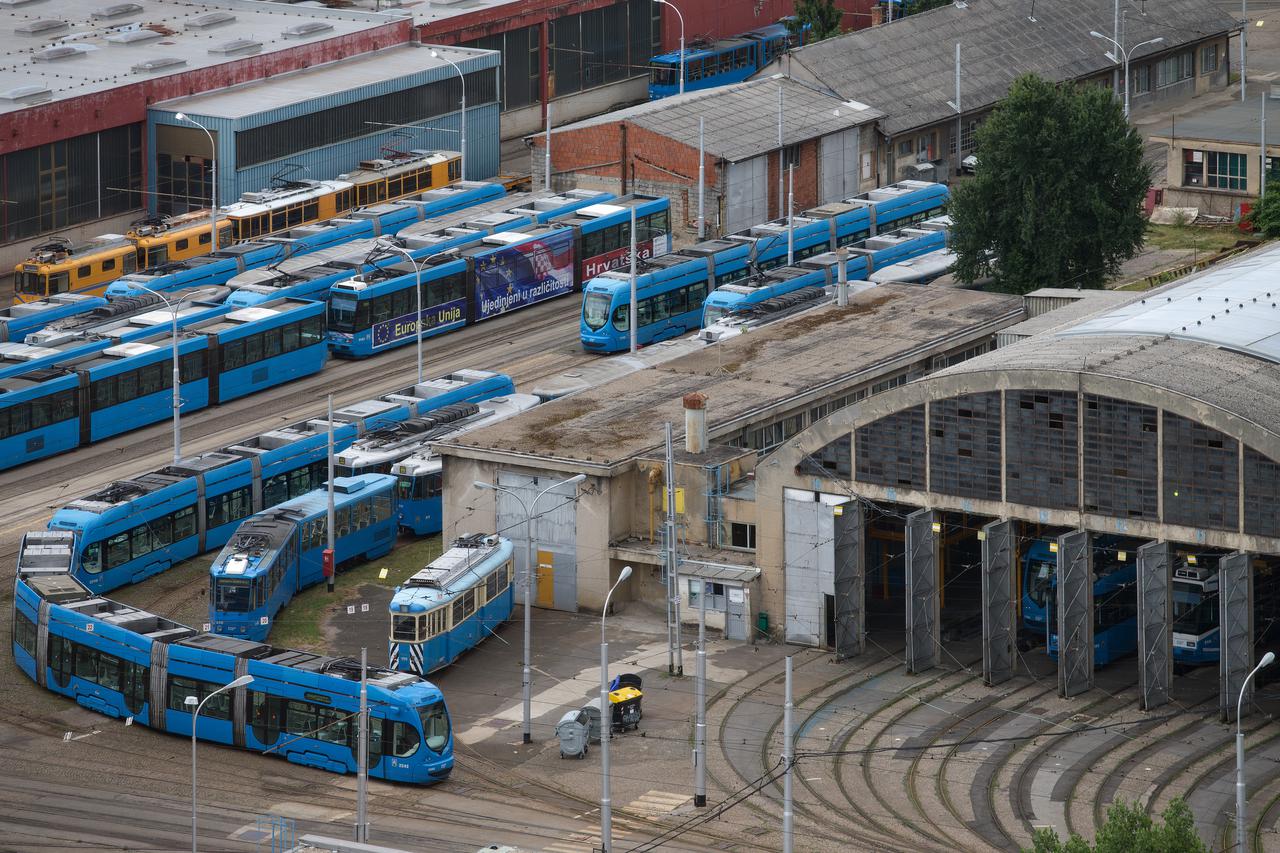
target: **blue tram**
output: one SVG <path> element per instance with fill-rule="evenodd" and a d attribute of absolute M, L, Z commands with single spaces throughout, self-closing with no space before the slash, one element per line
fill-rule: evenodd
<path fill-rule="evenodd" d="M 785 51 L 805 43 L 811 31 L 811 25 L 806 24 L 796 33 L 791 32 L 784 22 L 768 25 L 732 38 L 722 39 L 709 44 L 692 43 L 684 50 L 685 92 L 702 90 L 746 80 Z M 649 100 L 656 100 L 679 93 L 680 50 L 653 57 L 650 61 Z"/>
<path fill-rule="evenodd" d="M 77 580 L 99 594 L 162 572 L 191 557 L 223 546 L 244 518 L 319 488 L 327 476 L 328 420 L 324 415 L 277 428 L 163 468 L 109 484 L 56 510 L 48 527 L 76 533 L 74 571 Z M 384 396 L 334 409 L 334 441 L 337 452 L 349 446 L 358 435 L 460 403 L 475 402 L 510 393 L 514 387 L 509 376 L 479 370 L 461 370 Z"/>
<path fill-rule="evenodd" d="M 587 270 L 606 269 L 629 251 L 631 209 L 636 211 L 637 230 L 647 238 L 637 243 L 638 256 L 669 248 L 668 200 L 630 196 L 605 204 L 592 204 L 574 213 L 553 218 L 549 223 L 485 236 L 477 245 L 428 257 L 417 267 L 404 261 L 331 286 L 329 303 L 329 340 L 335 354 L 347 357 L 366 357 L 414 341 L 421 321 L 424 335 L 440 334 L 578 290 Z M 417 316 L 419 297 L 423 316 Z M 421 295 L 414 293 L 420 279 Z"/>
<path fill-rule="evenodd" d="M 324 580 L 336 566 L 360 559 L 375 559 L 393 550 L 398 528 L 395 478 L 381 473 L 350 477 L 335 477 L 332 483 L 334 495 L 334 561 L 326 567 L 328 490 L 321 488 L 273 507 L 244 521 L 211 565 L 209 611 L 214 633 L 260 641 L 267 639 L 275 615 L 300 591 Z"/>
<path fill-rule="evenodd" d="M 448 665 L 492 634 L 495 628 L 508 619 L 514 607 L 512 541 L 496 535 L 476 535 L 458 539 L 447 551 L 396 589 L 389 607 L 391 618 L 389 656 L 391 668 L 423 675 Z"/>
<path fill-rule="evenodd" d="M 1136 567 L 1134 559 L 1120 562 L 1095 563 L 1093 625 L 1095 666 L 1102 666 L 1129 655 L 1135 654 L 1137 649 L 1137 610 Z M 1047 651 L 1051 659 L 1057 660 L 1059 644 L 1058 628 L 1056 622 L 1057 577 L 1056 572 L 1050 581 L 1046 604 L 1049 627 Z"/>
<path fill-rule="evenodd" d="M 1218 663 L 1221 650 L 1218 561 L 1216 556 L 1179 554 L 1175 560 L 1172 585 L 1172 609 L 1174 622 L 1172 632 L 1173 655 L 1175 663 L 1195 666 Z"/>
<path fill-rule="evenodd" d="M 284 757 L 292 762 L 340 773 L 356 772 L 361 669 L 358 662 L 204 633 L 156 615 L 94 595 L 65 573 L 71 549 L 57 538 L 71 535 L 41 531 L 24 538 L 15 585 L 12 651 L 17 667 L 37 684 L 98 713 L 189 738 L 193 723 L 189 697 L 201 701 L 239 676 L 252 676 L 250 684 L 212 696 L 199 713 L 195 734 L 201 739 Z M 369 775 L 392 781 L 427 785 L 448 778 L 453 766 L 453 735 L 445 700 L 437 686 L 408 673 L 368 667 L 365 672 L 369 713 Z"/>
<path fill-rule="evenodd" d="M 173 314 L 152 295 L 144 293 L 143 297 L 124 297 L 92 311 L 52 323 L 44 329 L 31 332 L 22 343 L 0 343 L 0 379 L 21 375 L 41 367 L 49 367 L 63 361 L 101 351 L 113 346 L 141 339 L 159 330 L 172 329 Z M 229 313 L 233 308 L 216 300 L 218 295 L 225 295 L 225 288 L 200 288 L 175 292 L 173 302 L 178 308 L 178 328 Z"/>
<path fill-rule="evenodd" d="M 717 288 L 705 299 L 701 321 L 704 327 L 717 323 L 725 316 L 803 288 L 813 286 L 825 287 L 836 282 L 838 262 L 832 253 L 824 253 L 793 266 L 763 271 Z M 865 239 L 850 245 L 846 271 L 849 279 L 858 282 L 867 281 L 875 271 L 945 247 L 949 217 L 938 217 L 921 223 L 921 228 L 906 227 Z M 819 257 L 826 259 L 824 263 L 814 263 Z M 646 305 L 641 301 L 640 307 L 642 314 Z"/>
<path fill-rule="evenodd" d="M 217 252 L 159 266 L 124 276 L 112 282 L 105 291 L 109 298 L 145 292 L 135 285 L 141 284 L 160 292 L 183 287 L 224 284 L 235 274 L 281 261 L 286 258 L 338 245 L 354 239 L 396 231 L 414 222 L 456 211 L 480 202 L 500 197 L 505 191 L 500 183 L 463 181 L 423 193 L 420 197 L 376 204 L 352 212 L 343 217 L 303 226 L 271 237 L 263 237 L 225 247 Z"/>
<path fill-rule="evenodd" d="M 757 272 L 786 264 L 789 250 L 794 263 L 847 245 L 855 250 L 872 251 L 858 243 L 940 215 L 949 194 L 944 185 L 917 181 L 903 181 L 853 198 L 812 208 L 793 218 L 790 229 L 785 217 L 716 239 L 705 241 L 662 258 L 644 262 L 637 274 L 639 343 L 643 345 L 677 336 L 702 325 L 702 305 L 710 291 L 743 279 Z M 630 273 L 621 271 L 604 274 L 586 283 L 580 327 L 582 346 L 589 352 L 618 352 L 629 348 Z M 929 238 L 927 251 L 944 246 L 944 237 Z M 942 227 L 940 223 L 928 226 L 933 230 Z"/>
<path fill-rule="evenodd" d="M 0 342 L 21 342 L 28 334 L 41 329 L 55 321 L 83 314 L 106 305 L 106 300 L 101 297 L 75 293 L 64 293 L 50 296 L 45 299 L 27 303 L 17 302 L 6 308 L 0 309 Z"/>
<path fill-rule="evenodd" d="M 409 225 L 399 230 L 394 240 L 417 261 L 447 249 L 472 245 L 488 234 L 544 223 L 552 217 L 614 199 L 612 193 L 572 190 L 561 194 L 546 192 L 518 194 L 480 203 Z M 227 283 L 234 290 L 227 301 L 235 306 L 251 305 L 282 296 L 325 299 L 332 285 L 368 270 L 387 266 L 403 259 L 402 254 L 378 248 L 376 237 L 354 240 L 237 274 Z"/>
<path fill-rule="evenodd" d="M 165 419 L 172 415 L 172 340 L 168 332 L 158 332 L 144 338 L 0 381 L 0 470 L 59 453 Z M 184 411 L 189 412 L 275 386 L 321 370 L 327 358 L 322 303 L 286 299 L 197 323 L 180 332 L 178 342 Z"/>

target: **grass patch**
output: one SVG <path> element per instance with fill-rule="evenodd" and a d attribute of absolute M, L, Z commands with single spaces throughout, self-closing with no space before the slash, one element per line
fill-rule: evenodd
<path fill-rule="evenodd" d="M 401 540 L 401 544 L 389 554 L 377 559 L 357 564 L 339 572 L 335 579 L 335 594 L 329 595 L 325 584 L 321 583 L 297 594 L 273 625 L 268 641 L 274 646 L 325 652 L 327 646 L 322 630 L 327 618 L 340 610 L 358 587 L 370 583 L 393 589 L 441 554 L 441 535 L 421 539 L 411 538 Z M 386 568 L 386 577 L 379 577 Z"/>
<path fill-rule="evenodd" d="M 1204 254 L 1212 254 L 1227 248 L 1234 247 L 1239 240 L 1245 239 L 1245 235 L 1232 226 L 1205 227 L 1186 225 L 1160 225 L 1148 224 L 1145 237 L 1145 246 L 1150 249 L 1171 250 L 1179 250 Z"/>

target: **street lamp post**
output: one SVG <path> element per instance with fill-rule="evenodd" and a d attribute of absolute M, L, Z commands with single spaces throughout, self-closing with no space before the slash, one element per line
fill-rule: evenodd
<path fill-rule="evenodd" d="M 678 94 L 683 94 L 685 89 L 685 27 L 682 14 L 678 8 L 669 0 L 655 0 L 655 2 L 668 6 L 676 12 L 680 23 L 680 40 L 679 81 Z"/>
<path fill-rule="evenodd" d="M 608 693 L 608 647 L 605 630 L 605 624 L 611 597 L 614 592 L 632 573 L 632 567 L 628 565 L 623 567 L 617 580 L 606 596 L 601 617 L 600 666 L 601 667 L 600 686 L 602 764 L 601 825 L 602 853 L 612 853 L 611 835 L 611 787 L 609 745 L 612 732 L 612 718 Z"/>
<path fill-rule="evenodd" d="M 1276 656 L 1274 652 L 1268 651 L 1246 678 L 1241 687 L 1237 708 L 1236 761 L 1236 849 L 1242 851 L 1246 850 L 1246 807 L 1244 761 L 1244 737 L 1241 726 L 1241 714 L 1244 695 L 1249 683 L 1260 670 L 1274 662 Z"/>
<path fill-rule="evenodd" d="M 188 707 L 195 706 L 191 720 L 192 794 L 192 853 L 197 853 L 197 799 L 196 746 L 197 740 L 196 733 L 198 716 L 205 702 L 217 694 L 247 685 L 254 680 L 253 676 L 246 674 L 211 692 L 202 700 L 197 700 L 195 696 L 187 696 L 184 701 L 184 705 Z"/>
<path fill-rule="evenodd" d="M 415 323 L 416 347 L 417 381 L 420 385 L 423 381 L 423 369 L 422 346 L 423 337 L 422 322 L 422 268 L 417 261 L 407 249 L 385 240 L 379 239 L 374 243 L 378 248 L 399 254 L 406 258 L 414 267 L 416 274 L 417 311 Z"/>
<path fill-rule="evenodd" d="M 442 56 L 437 50 L 433 49 L 429 52 L 432 58 L 441 59 L 451 65 L 458 74 L 460 79 L 461 95 L 461 114 L 460 133 L 461 165 L 462 179 L 466 180 L 468 176 L 466 168 L 467 153 L 466 136 L 466 107 L 465 76 L 459 66 L 451 60 Z"/>
<path fill-rule="evenodd" d="M 172 301 L 158 292 L 142 284 L 131 281 L 130 286 L 146 291 L 164 302 L 170 311 L 172 322 L 171 328 L 172 350 L 172 402 L 173 440 L 174 444 L 173 461 L 175 466 L 180 463 L 181 457 L 180 403 L 180 370 L 178 324 L 178 315 L 180 304 Z"/>
<path fill-rule="evenodd" d="M 1122 58 L 1124 85 L 1124 115 L 1127 121 L 1130 113 L 1130 99 L 1129 66 L 1131 55 L 1140 47 L 1164 42 L 1164 37 L 1159 37 L 1138 43 L 1127 50 L 1121 46 L 1118 41 L 1096 31 L 1091 31 L 1089 35 L 1103 40 L 1113 45 L 1116 51 Z M 1109 51 L 1103 54 L 1113 61 L 1117 61 L 1116 54 Z"/>
<path fill-rule="evenodd" d="M 217 216 L 217 156 L 216 147 L 211 132 L 203 125 L 183 113 L 179 112 L 174 117 L 179 121 L 185 121 L 203 130 L 209 140 L 211 147 L 211 233 L 210 238 L 212 251 L 218 251 Z"/>
<path fill-rule="evenodd" d="M 532 743 L 531 720 L 531 606 L 530 601 L 533 578 L 535 551 L 534 547 L 533 520 L 538 501 L 549 492 L 563 485 L 579 483 L 586 479 L 586 474 L 579 474 L 555 483 L 539 492 L 528 506 L 514 490 L 479 480 L 473 482 L 474 487 L 506 494 L 518 502 L 524 512 L 527 542 L 525 575 L 523 584 L 524 634 L 524 645 L 522 679 L 523 715 L 523 743 Z"/>

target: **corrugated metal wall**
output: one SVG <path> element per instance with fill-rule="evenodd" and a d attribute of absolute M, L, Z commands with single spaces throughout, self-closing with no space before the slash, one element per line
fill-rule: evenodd
<path fill-rule="evenodd" d="M 216 138 L 219 204 L 226 204 L 238 199 L 241 194 L 266 188 L 286 164 L 299 164 L 307 170 L 292 172 L 293 178 L 329 179 L 354 168 L 361 160 L 377 157 L 385 144 L 393 141 L 398 148 L 458 150 L 460 143 L 461 110 L 429 119 L 429 130 L 414 132 L 411 140 L 396 136 L 397 128 L 371 128 L 369 135 L 307 150 L 302 139 L 299 150 L 284 157 L 243 169 L 236 168 L 235 132 L 263 126 L 435 82 L 457 79 L 457 72 L 447 65 L 389 78 L 374 84 L 331 94 L 252 115 L 231 119 L 191 113 L 191 117 L 209 129 Z M 487 103 L 467 103 L 467 178 L 480 181 L 497 174 L 500 159 L 499 104 L 495 99 Z M 147 127 L 148 189 L 154 210 L 156 125 L 191 126 L 175 119 L 179 107 L 149 109 Z M 495 76 L 500 73 L 498 53 L 486 52 L 457 62 L 466 75 L 490 69 Z"/>

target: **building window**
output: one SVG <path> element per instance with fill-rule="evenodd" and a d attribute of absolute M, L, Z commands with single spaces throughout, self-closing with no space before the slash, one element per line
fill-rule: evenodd
<path fill-rule="evenodd" d="M 801 149 L 799 144 L 786 146 L 782 150 L 783 168 L 788 169 L 800 166 L 800 161 Z"/>
<path fill-rule="evenodd" d="M 541 37 L 541 26 L 532 26 L 461 43 L 461 46 L 497 51 L 502 55 L 502 78 L 499 89 L 501 108 L 505 110 L 520 108 L 540 101 Z"/>
<path fill-rule="evenodd" d="M 1157 88 L 1161 88 L 1178 83 L 1193 76 L 1193 54 L 1190 50 L 1181 54 L 1165 58 L 1157 63 L 1157 79 L 1156 84 Z"/>
<path fill-rule="evenodd" d="M 1203 76 L 1217 71 L 1219 65 L 1218 48 L 1218 44 L 1210 44 L 1202 47 L 1200 53 L 1200 74 Z"/>
<path fill-rule="evenodd" d="M 660 5 L 647 0 L 625 0 L 610 6 L 562 17 L 551 22 L 548 49 L 550 70 L 549 91 L 551 97 L 557 97 L 639 76 L 648 76 L 647 64 L 659 49 L 661 30 Z"/>
<path fill-rule="evenodd" d="M 381 132 L 384 126 L 429 123 L 430 119 L 455 113 L 460 109 L 461 83 L 455 73 L 441 80 L 410 88 L 236 132 L 237 166 L 242 168 L 279 159 L 303 150 L 320 147 Z M 469 110 L 498 100 L 496 68 L 466 73 L 466 91 Z"/>
<path fill-rule="evenodd" d="M 0 243 L 23 238 L 142 208 L 142 126 L 140 122 L 0 155 Z"/>
<path fill-rule="evenodd" d="M 1182 186 L 1204 186 L 1204 152 L 1199 150 L 1192 150 L 1188 149 L 1183 151 L 1183 177 Z"/>
<path fill-rule="evenodd" d="M 910 139 L 905 139 L 899 143 L 898 152 L 899 156 L 905 157 L 914 154 L 914 142 Z"/>
<path fill-rule="evenodd" d="M 1211 151 L 1207 153 L 1206 186 L 1214 188 L 1240 190 L 1246 189 L 1247 175 L 1247 156 L 1243 154 Z"/>
<path fill-rule="evenodd" d="M 1132 77 L 1132 83 L 1131 85 L 1133 94 L 1146 94 L 1151 92 L 1151 67 L 1147 64 L 1132 67 L 1131 71 Z"/>
<path fill-rule="evenodd" d="M 739 523 L 735 522 L 730 524 L 731 530 L 731 547 L 750 550 L 756 550 L 756 526 L 753 524 Z"/>

